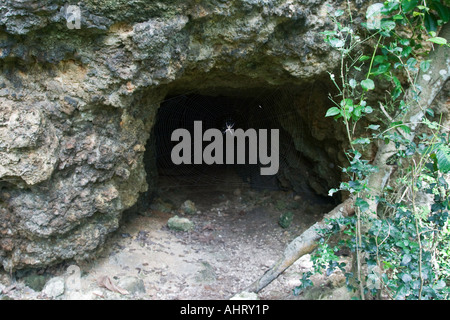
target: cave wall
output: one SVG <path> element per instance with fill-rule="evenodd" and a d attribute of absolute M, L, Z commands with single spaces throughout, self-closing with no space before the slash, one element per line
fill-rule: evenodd
<path fill-rule="evenodd" d="M 7 270 L 29 266 L 42 266 L 73 258 L 82 259 L 92 254 L 117 227 L 122 213 L 135 204 L 139 196 L 155 187 L 151 182 L 154 170 L 144 168 L 144 150 L 153 126 L 159 104 L 168 94 L 217 89 L 220 94 L 289 85 L 305 89 L 291 102 L 300 120 L 287 117 L 281 123 L 293 138 L 297 149 L 310 159 L 314 168 L 310 174 L 317 176 L 315 190 L 323 193 L 332 174 L 332 163 L 337 151 L 335 126 L 321 122 L 326 110 L 326 72 L 338 64 L 338 55 L 323 42 L 320 32 L 330 27 L 327 11 L 346 7 L 346 1 L 301 0 L 165 1 L 118 1 L 88 0 L 78 4 L 81 11 L 81 29 L 68 29 L 64 11 L 65 2 L 57 0 L 7 0 L 0 3 L 0 263 Z M 312 139 L 304 139 L 305 134 L 289 123 L 303 122 L 305 128 L 312 133 Z M 305 168 L 295 168 L 295 156 L 289 175 Z M 360 7 L 360 1 L 353 1 L 355 16 Z M 322 141 L 325 147 L 318 147 L 317 141 Z M 315 112 L 307 113 L 310 106 Z"/>

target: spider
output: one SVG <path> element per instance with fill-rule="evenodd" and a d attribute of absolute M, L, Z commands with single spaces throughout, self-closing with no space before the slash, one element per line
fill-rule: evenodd
<path fill-rule="evenodd" d="M 230 132 L 231 135 L 233 135 L 233 132 L 230 130 L 233 130 L 233 128 L 235 124 L 235 123 L 230 122 L 232 123 L 230 123 L 226 122 L 226 128 L 223 132 L 223 134 L 226 134 L 226 132 Z"/>

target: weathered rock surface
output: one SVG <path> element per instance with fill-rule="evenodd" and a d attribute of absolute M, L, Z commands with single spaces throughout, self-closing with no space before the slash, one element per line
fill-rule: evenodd
<path fill-rule="evenodd" d="M 7 0 L 0 3 L 0 265 L 9 270 L 32 266 L 42 266 L 68 259 L 85 259 L 103 244 L 106 236 L 117 229 L 122 213 L 136 203 L 140 194 L 150 194 L 155 185 L 156 167 L 150 155 L 144 166 L 144 155 L 153 152 L 147 143 L 154 125 L 156 112 L 161 102 L 167 95 L 192 91 L 229 95 L 252 94 L 289 85 L 299 86 L 294 101 L 285 96 L 293 111 L 282 116 L 281 124 L 295 145 L 279 178 L 298 189 L 302 188 L 294 178 L 298 173 L 316 192 L 323 192 L 333 178 L 329 165 L 336 159 L 339 149 L 334 140 L 328 141 L 329 149 L 321 147 L 317 142 L 335 138 L 334 128 L 329 123 L 323 132 L 320 120 L 326 109 L 325 71 L 336 66 L 337 55 L 324 44 L 320 32 L 328 28 L 327 6 L 347 6 L 345 1 L 301 0 L 167 1 L 80 1 L 81 29 L 68 29 L 64 3 L 57 0 Z M 310 125 L 300 128 L 288 124 L 307 121 Z M 297 163 L 300 152 L 309 162 Z M 320 91 L 320 97 L 310 96 L 313 91 Z M 281 108 L 274 101 L 274 111 Z"/>
<path fill-rule="evenodd" d="M 65 288 L 65 281 L 63 277 L 55 277 L 47 281 L 42 291 L 43 294 L 50 298 L 55 298 L 64 294 Z"/>
<path fill-rule="evenodd" d="M 191 230 L 194 226 L 193 222 L 186 218 L 181 218 L 177 216 L 174 216 L 168 220 L 168 227 L 171 229 L 179 231 L 187 231 Z"/>
<path fill-rule="evenodd" d="M 180 211 L 185 214 L 192 215 L 196 213 L 197 211 L 196 206 L 195 208 L 195 203 L 189 200 L 186 200 L 180 207 Z"/>

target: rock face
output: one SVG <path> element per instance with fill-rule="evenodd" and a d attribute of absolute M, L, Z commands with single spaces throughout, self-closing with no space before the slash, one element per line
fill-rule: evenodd
<path fill-rule="evenodd" d="M 42 266 L 73 258 L 82 259 L 92 254 L 117 227 L 123 211 L 135 205 L 141 194 L 147 194 L 154 189 L 157 170 L 151 156 L 153 146 L 148 143 L 160 104 L 167 95 L 196 91 L 233 96 L 258 94 L 263 91 L 292 86 L 295 93 L 289 96 L 281 95 L 273 104 L 273 110 L 283 113 L 281 102 L 287 99 L 291 110 L 280 122 L 294 147 L 279 178 L 295 187 L 298 181 L 290 179 L 297 174 L 308 181 L 309 187 L 318 192 L 323 192 L 334 178 L 329 165 L 335 161 L 339 150 L 333 124 L 320 122 L 328 106 L 326 72 L 335 66 L 338 56 L 323 43 L 320 33 L 328 27 L 327 9 L 331 4 L 335 8 L 347 6 L 345 1 L 301 0 L 163 1 L 84 1 L 79 3 L 80 29 L 70 28 L 71 18 L 63 1 L 56 0 L 7 0 L 0 3 L 0 263 L 7 270 L 33 266 Z M 306 125 L 300 127 L 289 124 L 298 121 Z M 301 155 L 306 160 L 300 164 L 295 160 Z M 150 159 L 144 163 L 144 155 Z M 310 176 L 302 174 L 306 169 Z"/>

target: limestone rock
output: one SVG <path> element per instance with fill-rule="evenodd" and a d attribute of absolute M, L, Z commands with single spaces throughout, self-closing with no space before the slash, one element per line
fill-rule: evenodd
<path fill-rule="evenodd" d="M 174 216 L 168 220 L 168 227 L 171 229 L 179 231 L 187 231 L 192 230 L 194 225 L 193 222 L 186 218 L 181 218 L 177 216 Z"/>
<path fill-rule="evenodd" d="M 56 298 L 64 294 L 65 286 L 65 279 L 62 277 L 54 277 L 49 280 L 45 285 L 42 291 L 47 297 L 52 298 Z"/>
<path fill-rule="evenodd" d="M 288 228 L 291 224 L 293 220 L 293 214 L 291 211 L 287 211 L 280 215 L 278 223 L 283 228 Z"/>
<path fill-rule="evenodd" d="M 184 213 L 190 215 L 196 214 L 197 209 L 196 208 L 194 202 L 190 201 L 191 200 L 187 200 L 181 205 L 180 210 Z"/>

